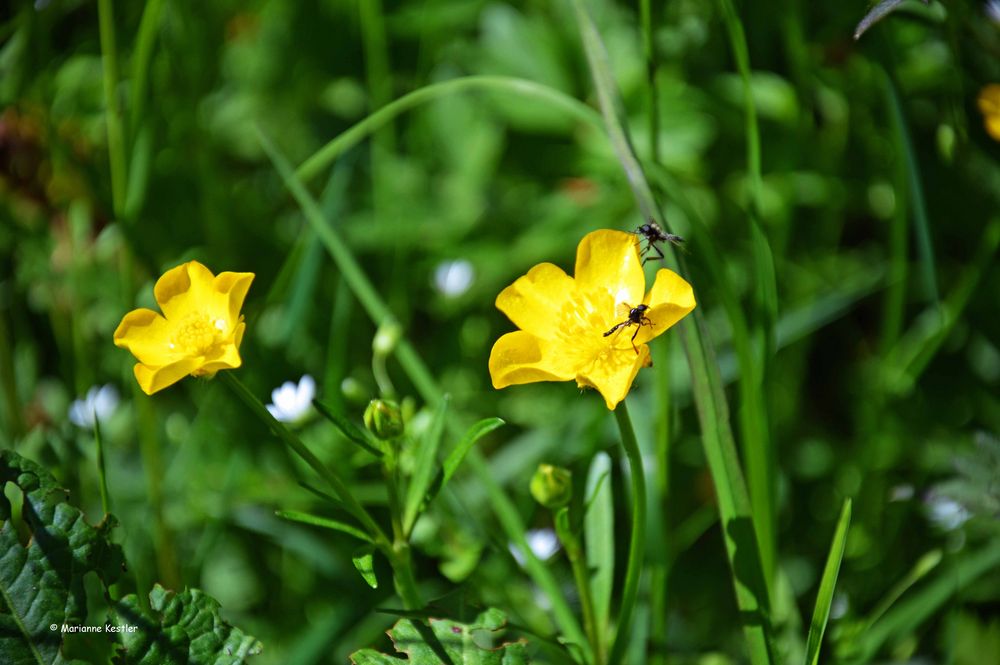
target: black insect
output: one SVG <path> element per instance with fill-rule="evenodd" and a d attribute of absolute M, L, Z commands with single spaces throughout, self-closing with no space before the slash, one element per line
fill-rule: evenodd
<path fill-rule="evenodd" d="M 636 231 L 636 235 L 640 236 L 640 242 L 645 241 L 645 246 L 641 247 L 640 254 L 643 257 L 642 264 L 651 259 L 663 259 L 664 255 L 658 243 L 669 242 L 676 246 L 680 246 L 684 243 L 684 239 L 680 236 L 665 232 L 657 223 L 649 219 L 646 224 L 639 226 Z M 655 251 L 657 256 L 651 256 L 650 251 Z"/>
<path fill-rule="evenodd" d="M 636 329 L 632 336 L 631 340 L 634 351 L 638 354 L 638 350 L 635 344 L 635 339 L 641 327 L 645 325 L 653 326 L 652 322 L 645 314 L 649 307 L 647 304 L 641 304 L 635 307 L 630 307 L 628 318 L 624 321 L 617 324 L 608 331 L 604 333 L 604 337 L 610 336 L 623 327 L 636 326 Z"/>

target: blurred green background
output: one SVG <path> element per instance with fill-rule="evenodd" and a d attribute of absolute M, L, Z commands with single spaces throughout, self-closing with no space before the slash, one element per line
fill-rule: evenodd
<path fill-rule="evenodd" d="M 104 422 L 112 503 L 137 584 L 198 585 L 220 600 L 226 617 L 264 641 L 258 663 L 342 663 L 354 649 L 383 642 L 394 617 L 371 610 L 395 606 L 388 582 L 371 591 L 351 567 L 351 539 L 278 519 L 275 509 L 326 510 L 296 482 L 311 476 L 216 382 L 189 379 L 149 399 L 135 391 L 129 354 L 112 346 L 112 333 L 125 311 L 152 303 L 152 283 L 164 270 L 195 257 L 213 270 L 253 271 L 240 377 L 264 400 L 283 381 L 315 376 L 320 398 L 341 406 L 355 422 L 378 389 L 371 365 L 373 328 L 262 150 L 256 127 L 296 164 L 394 98 L 432 84 L 475 74 L 523 78 L 597 106 L 571 5 L 562 1 L 386 0 L 233 1 L 114 3 L 115 85 L 128 190 L 113 193 L 97 3 L 39 0 L 0 8 L 0 371 L 3 391 L 1 443 L 51 468 L 93 519 L 101 517 L 92 432 L 69 421 L 70 406 L 94 385 L 113 384 L 122 398 Z M 851 36 L 867 4 L 782 1 L 737 4 L 748 44 L 764 172 L 757 216 L 774 258 L 778 307 L 763 397 L 777 471 L 778 633 L 803 633 L 843 497 L 854 497 L 854 512 L 824 660 L 853 663 L 870 623 L 887 606 L 895 622 L 868 656 L 887 662 L 1000 663 L 1000 574 L 992 563 L 968 573 L 968 561 L 999 561 L 1000 443 L 1000 275 L 994 255 L 1000 238 L 1000 146 L 986 134 L 976 100 L 983 85 L 1000 81 L 1000 22 L 979 2 L 908 2 L 856 42 Z M 488 83 L 441 93 L 393 118 L 308 181 L 310 188 L 465 419 L 499 416 L 509 423 L 483 443 L 493 470 L 532 527 L 552 526 L 528 495 L 528 479 L 540 461 L 570 466 L 580 485 L 597 450 L 618 458 L 616 431 L 599 397 L 561 383 L 492 390 L 486 363 L 493 340 L 514 327 L 492 305 L 498 292 L 537 262 L 552 261 L 570 270 L 577 241 L 594 228 L 633 229 L 643 222 L 604 132 L 548 101 Z M 743 91 L 718 3 L 681 0 L 652 3 L 651 82 L 636 2 L 587 2 L 607 46 L 637 151 L 674 231 L 684 236 L 689 272 L 727 380 L 739 374 L 728 302 L 756 319 Z M 653 348 L 658 370 L 642 372 L 629 398 L 653 491 L 647 575 L 637 621 L 651 637 L 638 662 L 729 663 L 746 658 L 683 355 L 667 334 Z M 548 634 L 554 626 L 500 532 L 481 486 L 462 474 L 418 528 L 418 573 L 428 593 L 502 607 L 515 623 Z M 377 471 L 324 420 L 298 424 L 304 439 L 376 507 L 387 500 Z M 615 463 L 616 547 L 622 562 L 628 540 L 626 480 Z M 414 389 L 392 359 L 386 369 L 398 393 L 411 399 L 415 432 L 428 420 Z M 565 557 L 556 553 L 547 564 L 568 587 L 573 582 Z M 735 422 L 743 405 L 735 387 L 728 393 Z"/>

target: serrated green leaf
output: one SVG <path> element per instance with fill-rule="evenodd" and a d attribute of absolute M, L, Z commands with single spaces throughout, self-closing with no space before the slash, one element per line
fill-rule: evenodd
<path fill-rule="evenodd" d="M 84 575 L 94 571 L 105 585 L 115 582 L 123 570 L 124 561 L 120 547 L 111 543 L 107 536 L 117 521 L 109 514 L 97 527 L 88 524 L 80 510 L 66 503 L 67 493 L 45 469 L 13 452 L 0 450 L 0 543 L 0 663 L 15 665 L 60 665 L 79 662 L 63 655 L 64 639 L 61 626 L 78 626 L 84 623 L 87 615 Z M 26 546 L 21 544 L 11 517 L 11 505 L 2 492 L 5 483 L 12 483 L 22 490 L 25 499 L 22 508 L 23 523 L 30 531 L 31 538 Z"/>
<path fill-rule="evenodd" d="M 433 483 L 427 498 L 428 503 L 437 495 L 454 475 L 468 453 L 478 440 L 490 432 L 505 424 L 502 419 L 493 417 L 481 420 L 469 428 L 455 447 L 447 456 Z"/>
<path fill-rule="evenodd" d="M 819 655 L 823 637 L 829 618 L 834 593 L 847 538 L 847 534 L 851 518 L 851 499 L 845 499 L 834 535 L 818 591 L 813 615 L 808 635 L 805 665 L 817 665 L 819 661 Z"/>
<path fill-rule="evenodd" d="M 450 401 L 449 396 L 445 395 L 435 412 L 433 420 L 427 434 L 420 443 L 417 453 L 417 459 L 406 497 L 403 519 L 403 529 L 406 534 L 411 533 L 432 482 L 435 467 L 437 463 L 437 455 L 444 427 L 448 405 Z"/>
<path fill-rule="evenodd" d="M 189 589 L 177 594 L 157 584 L 149 594 L 150 614 L 142 610 L 134 593 L 116 603 L 113 616 L 109 622 L 117 625 L 136 628 L 135 632 L 123 631 L 120 635 L 122 646 L 119 656 L 122 665 L 242 665 L 248 657 L 260 653 L 262 646 L 258 640 L 225 622 L 219 614 L 220 604 L 199 589 Z"/>
<path fill-rule="evenodd" d="M 378 584 L 374 569 L 374 546 L 369 545 L 361 548 L 353 554 L 352 560 L 355 567 L 365 581 L 371 588 L 376 589 Z"/>
<path fill-rule="evenodd" d="M 478 615 L 473 623 L 465 624 L 450 620 L 430 618 L 429 625 L 406 618 L 399 620 L 389 632 L 397 652 L 406 655 L 408 659 L 402 660 L 368 649 L 363 649 L 351 655 L 351 662 L 355 665 L 398 665 L 405 662 L 414 665 L 441 665 L 447 663 L 454 665 L 524 665 L 528 663 L 523 642 L 501 643 L 497 634 L 507 625 L 506 615 L 498 609 L 491 608 Z"/>

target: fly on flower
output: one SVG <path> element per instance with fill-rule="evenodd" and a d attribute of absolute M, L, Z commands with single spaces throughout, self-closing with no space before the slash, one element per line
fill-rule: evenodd
<path fill-rule="evenodd" d="M 632 336 L 631 341 L 633 349 L 638 355 L 638 350 L 635 344 L 635 339 L 638 334 L 641 327 L 646 325 L 653 326 L 652 322 L 644 313 L 649 309 L 649 305 L 641 304 L 633 308 L 627 303 L 623 305 L 628 309 L 628 318 L 612 327 L 611 329 L 604 333 L 604 337 L 608 337 L 624 327 L 636 326 L 636 329 Z"/>
<path fill-rule="evenodd" d="M 171 385 L 188 375 L 209 376 L 220 370 L 238 368 L 242 362 L 238 351 L 246 327 L 240 311 L 247 292 L 254 277 L 253 273 L 223 272 L 216 276 L 198 261 L 191 261 L 167 271 L 155 284 L 154 296 L 163 314 L 147 309 L 137 309 L 125 315 L 114 334 L 115 345 L 127 349 L 140 361 L 134 366 L 134 374 L 142 390 L 150 395 Z"/>
<path fill-rule="evenodd" d="M 534 267 L 499 294 L 495 304 L 520 330 L 503 335 L 494 345 L 488 362 L 494 388 L 543 381 L 576 381 L 580 387 L 593 387 L 601 393 L 609 409 L 614 409 L 627 394 L 640 368 L 651 364 L 647 342 L 673 326 L 695 307 L 694 291 L 684 279 L 668 269 L 658 269 L 652 289 L 646 294 L 642 260 L 633 233 L 601 229 L 585 236 L 578 246 L 574 276 L 570 277 L 554 264 L 544 263 Z M 626 324 L 636 326 L 632 347 L 619 343 L 613 333 Z M 638 321 L 630 320 L 634 310 Z"/>
<path fill-rule="evenodd" d="M 664 255 L 661 248 L 659 247 L 659 243 L 668 242 L 678 247 L 683 245 L 684 239 L 680 236 L 664 231 L 660 225 L 656 223 L 650 218 L 647 223 L 638 227 L 635 233 L 639 238 L 639 243 L 646 242 L 645 246 L 640 246 L 640 256 L 643 256 L 642 263 L 643 265 L 652 258 L 663 259 Z M 656 251 L 657 257 L 650 256 L 650 251 Z"/>

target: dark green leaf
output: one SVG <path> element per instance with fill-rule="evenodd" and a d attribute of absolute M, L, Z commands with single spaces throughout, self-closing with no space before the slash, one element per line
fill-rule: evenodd
<path fill-rule="evenodd" d="M 121 549 L 110 542 L 108 536 L 117 521 L 109 514 L 97 527 L 88 524 L 80 510 L 66 503 L 67 494 L 43 468 L 11 451 L 0 451 L 0 565 L 0 663 L 50 665 L 78 662 L 64 656 L 62 626 L 81 626 L 85 621 L 87 612 L 84 576 L 94 571 L 106 586 L 116 581 L 125 566 Z M 31 536 L 27 545 L 22 545 L 15 527 L 10 503 L 2 492 L 5 483 L 12 483 L 21 489 L 24 498 L 21 517 Z"/>
<path fill-rule="evenodd" d="M 400 619 L 389 633 L 397 652 L 406 655 L 408 659 L 402 660 L 379 653 L 371 649 L 364 649 L 351 655 L 351 662 L 355 665 L 398 665 L 403 662 L 419 665 L 522 665 L 528 662 L 524 653 L 525 646 L 524 642 L 500 643 L 498 633 L 507 625 L 506 616 L 499 610 L 491 608 L 477 616 L 474 622 L 465 624 L 449 620 L 430 618 L 429 626 L 422 622 L 409 619 Z"/>

